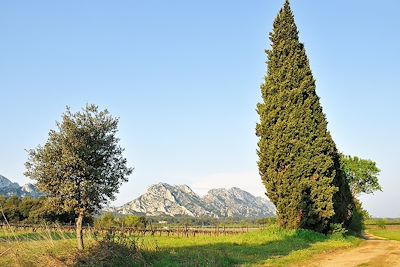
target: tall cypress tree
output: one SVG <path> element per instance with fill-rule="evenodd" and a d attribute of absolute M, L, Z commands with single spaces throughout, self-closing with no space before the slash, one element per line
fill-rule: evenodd
<path fill-rule="evenodd" d="M 259 138 L 258 147 L 259 165 L 259 172 L 267 191 L 267 195 L 277 208 L 277 220 L 282 227 L 295 229 L 300 228 L 310 229 L 322 232 L 327 232 L 330 223 L 347 223 L 351 216 L 352 200 L 350 192 L 340 167 L 339 156 L 334 142 L 327 128 L 327 122 L 316 93 L 316 87 L 304 46 L 299 40 L 298 31 L 288 0 L 286 0 L 284 6 L 280 11 L 274 22 L 270 38 L 272 49 L 266 51 L 268 60 L 265 81 L 261 86 L 263 102 L 257 105 L 257 111 L 260 117 L 260 121 L 256 127 L 256 134 Z"/>

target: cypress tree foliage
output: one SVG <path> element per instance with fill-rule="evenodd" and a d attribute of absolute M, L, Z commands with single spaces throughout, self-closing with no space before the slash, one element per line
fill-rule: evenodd
<path fill-rule="evenodd" d="M 260 175 L 267 191 L 267 195 L 277 208 L 277 221 L 282 227 L 294 229 L 301 228 L 310 229 L 321 232 L 328 232 L 330 223 L 347 223 L 351 216 L 352 200 L 348 185 L 341 170 L 338 151 L 327 129 L 327 122 L 319 102 L 319 98 L 316 93 L 316 87 L 304 46 L 299 40 L 298 31 L 290 5 L 286 0 L 284 6 L 280 11 L 274 22 L 270 38 L 272 49 L 266 51 L 268 60 L 265 81 L 261 86 L 263 102 L 257 105 L 257 111 L 260 117 L 260 121 L 256 127 L 256 134 L 259 138 L 257 153 L 259 157 L 258 165 Z"/>

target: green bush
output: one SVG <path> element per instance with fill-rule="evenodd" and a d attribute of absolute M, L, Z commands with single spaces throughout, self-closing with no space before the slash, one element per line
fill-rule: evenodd
<path fill-rule="evenodd" d="M 376 221 L 376 224 L 379 228 L 384 229 L 386 228 L 387 221 L 384 219 L 380 219 Z"/>
<path fill-rule="evenodd" d="M 95 219 L 94 224 L 95 227 L 102 228 L 106 228 L 119 227 L 120 225 L 116 218 L 114 217 L 112 213 L 105 213 L 99 217 Z"/>
<path fill-rule="evenodd" d="M 145 217 L 139 216 L 126 216 L 121 218 L 121 222 L 123 226 L 128 227 L 145 228 L 146 228 L 147 224 Z"/>
<path fill-rule="evenodd" d="M 341 237 L 345 236 L 348 231 L 343 225 L 343 223 L 334 223 L 330 224 L 330 234 L 334 236 L 339 236 Z"/>
<path fill-rule="evenodd" d="M 272 217 L 266 217 L 268 218 L 263 218 L 256 220 L 256 224 L 264 225 L 268 225 L 275 224 L 276 222 L 276 218 Z"/>
<path fill-rule="evenodd" d="M 371 217 L 370 216 L 367 211 L 363 208 L 361 202 L 355 198 L 354 199 L 354 207 L 352 217 L 349 226 L 347 227 L 349 231 L 356 234 L 360 234 L 365 228 L 365 221 L 369 219 Z"/>
<path fill-rule="evenodd" d="M 147 226 L 147 222 L 145 217 L 139 216 L 131 216 L 133 215 L 118 217 L 115 216 L 111 213 L 105 213 L 96 219 L 94 223 L 94 226 L 100 228 L 106 228 L 125 227 L 129 227 L 144 228 Z"/>

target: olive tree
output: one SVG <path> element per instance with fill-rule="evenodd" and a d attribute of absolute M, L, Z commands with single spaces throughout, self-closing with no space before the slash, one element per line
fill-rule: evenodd
<path fill-rule="evenodd" d="M 127 166 L 127 160 L 122 155 L 124 149 L 118 145 L 120 139 L 116 138 L 118 119 L 111 116 L 107 110 L 100 111 L 97 106 L 88 104 L 80 112 L 72 113 L 68 106 L 62 116 L 62 121 L 56 123 L 57 129 L 49 132 L 48 138 L 45 144 L 34 149 L 28 150 L 28 158 L 25 175 L 36 181 L 38 188 L 50 198 L 61 209 L 74 212 L 76 219 L 76 231 L 79 250 L 83 249 L 82 223 L 85 217 L 100 209 L 103 204 L 115 199 L 115 195 L 122 183 L 128 181 L 127 177 L 132 173 L 133 169 Z"/>

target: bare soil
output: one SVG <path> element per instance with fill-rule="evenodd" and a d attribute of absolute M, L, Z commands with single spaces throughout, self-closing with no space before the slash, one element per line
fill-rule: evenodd
<path fill-rule="evenodd" d="M 344 251 L 342 250 L 330 253 L 318 255 L 312 261 L 304 265 L 298 265 L 301 266 L 309 266 L 340 267 L 361 266 L 400 267 L 400 241 L 395 241 L 387 240 L 368 234 L 365 241 L 358 247 L 349 249 Z"/>

